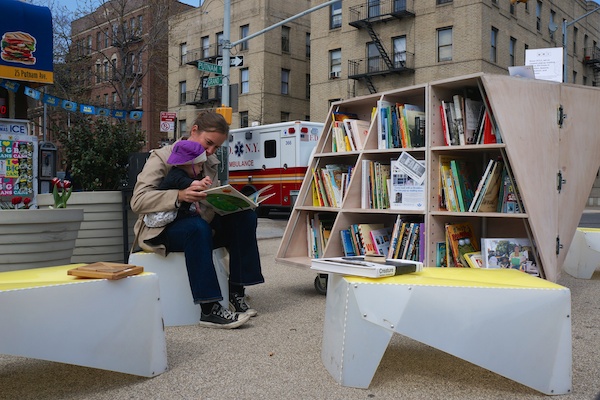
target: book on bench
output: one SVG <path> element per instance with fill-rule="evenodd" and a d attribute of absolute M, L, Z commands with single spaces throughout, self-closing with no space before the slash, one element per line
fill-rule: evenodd
<path fill-rule="evenodd" d="M 143 272 L 143 267 L 129 264 L 106 262 L 97 262 L 95 263 L 89 264 L 68 270 L 67 274 L 79 277 L 88 278 L 94 278 L 114 280 L 125 278 L 125 277 L 139 274 Z"/>
<path fill-rule="evenodd" d="M 385 259 L 380 262 L 369 261 L 368 256 L 353 256 L 351 257 L 337 257 L 331 258 L 313 259 L 311 263 L 311 269 L 323 273 L 336 273 L 344 275 L 350 275 L 374 278 L 378 278 L 423 271 L 423 263 L 411 260 L 397 259 Z"/>

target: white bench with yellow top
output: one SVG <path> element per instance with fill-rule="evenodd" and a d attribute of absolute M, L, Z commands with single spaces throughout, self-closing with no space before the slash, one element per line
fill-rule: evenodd
<path fill-rule="evenodd" d="M 116 280 L 78 278 L 67 274 L 68 270 L 85 264 L 72 264 L 61 266 L 4 272 L 0 273 L 0 353 L 90 367 L 148 377 L 159 375 L 167 370 L 167 359 L 165 335 L 162 318 L 158 277 L 151 273 L 144 273 Z"/>
<path fill-rule="evenodd" d="M 570 289 L 516 270 L 506 269 L 493 270 L 448 268 L 425 268 L 422 272 L 377 279 L 329 274 L 322 348 L 322 361 L 333 378 L 343 386 L 365 388 L 369 386 L 393 333 L 398 333 L 470 362 L 549 395 L 570 393 L 572 384 L 571 300 Z"/>

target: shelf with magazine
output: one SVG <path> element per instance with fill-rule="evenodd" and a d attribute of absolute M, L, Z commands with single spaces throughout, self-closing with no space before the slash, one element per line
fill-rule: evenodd
<path fill-rule="evenodd" d="M 424 265 L 432 267 L 437 264 L 439 243 L 445 242 L 446 234 L 465 223 L 471 227 L 476 243 L 483 239 L 496 239 L 494 253 L 516 243 L 526 243 L 528 255 L 532 254 L 541 276 L 552 281 L 558 280 L 566 254 L 600 165 L 600 138 L 593 129 L 600 124 L 600 114 L 594 109 L 600 94 L 600 89 L 545 81 L 479 73 L 355 98 L 334 103 L 327 118 L 327 124 L 332 125 L 334 110 L 352 113 L 369 123 L 362 149 L 334 153 L 331 132 L 322 135 L 292 212 L 276 257 L 278 262 L 309 267 L 311 260 L 308 247 L 307 220 L 316 214 L 326 212 L 334 217 L 329 240 L 322 254 L 328 257 L 338 257 L 345 254 L 341 239 L 342 232 L 355 224 L 383 223 L 388 228 L 396 223 L 397 218 L 425 232 Z M 425 146 L 404 148 L 380 148 L 380 102 L 418 105 L 425 110 Z M 334 207 L 317 207 L 312 198 L 312 170 L 332 164 L 354 165 L 342 202 Z M 449 209 L 441 180 L 442 165 L 447 161 L 451 173 L 453 159 L 455 170 L 473 170 L 469 181 L 470 193 L 465 189 Z M 449 141 L 447 134 L 448 119 L 441 119 L 446 101 L 465 106 L 455 111 L 463 121 L 463 134 L 472 130 L 472 139 Z M 389 205 L 380 206 L 362 200 L 366 182 L 377 174 L 377 179 L 391 179 L 387 189 Z M 491 192 L 478 203 L 475 195 L 482 180 L 496 167 L 494 184 L 486 183 Z M 390 164 L 390 176 L 379 167 L 370 172 L 375 163 Z M 394 159 L 401 165 L 396 181 L 392 177 Z M 397 202 L 395 193 L 389 193 L 394 181 L 399 186 Z M 426 197 L 423 202 L 419 204 L 417 195 Z M 473 246 L 470 239 L 462 242 Z M 415 189 L 415 183 L 425 185 Z"/>

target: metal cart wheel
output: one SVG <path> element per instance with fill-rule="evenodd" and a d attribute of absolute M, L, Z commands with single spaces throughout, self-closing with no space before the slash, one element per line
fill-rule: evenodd
<path fill-rule="evenodd" d="M 319 294 L 326 295 L 327 291 L 327 286 L 328 274 L 318 274 L 314 281 L 314 286 L 316 290 Z"/>

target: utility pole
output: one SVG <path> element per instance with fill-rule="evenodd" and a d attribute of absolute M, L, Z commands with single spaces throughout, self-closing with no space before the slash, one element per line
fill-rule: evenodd
<path fill-rule="evenodd" d="M 592 10 L 570 22 L 567 23 L 566 20 L 563 20 L 562 28 L 563 32 L 563 82 L 566 83 L 568 82 L 567 73 L 568 75 L 568 70 L 567 65 L 568 67 L 567 37 L 567 28 L 571 25 L 593 13 L 599 11 L 600 7 L 598 7 Z"/>

